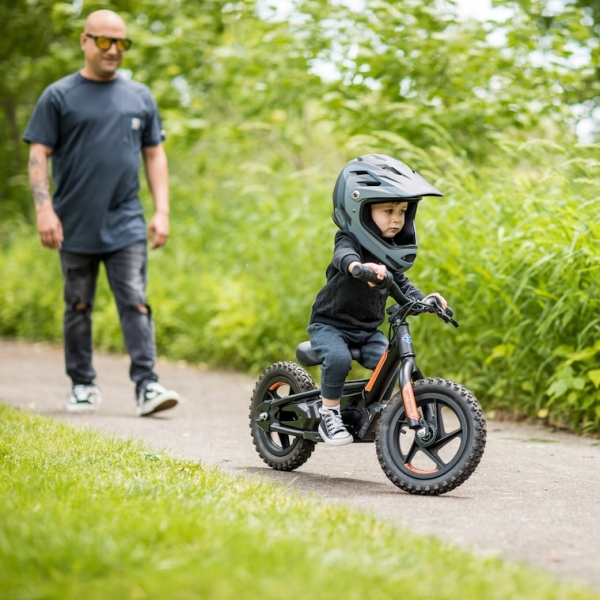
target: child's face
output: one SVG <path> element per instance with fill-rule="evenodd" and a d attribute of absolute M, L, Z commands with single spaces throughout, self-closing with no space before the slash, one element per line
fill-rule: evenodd
<path fill-rule="evenodd" d="M 405 221 L 405 216 L 408 206 L 408 202 L 384 202 L 386 203 L 375 204 L 371 206 L 371 215 L 373 220 L 381 231 L 384 238 L 393 238 L 403 228 Z"/>

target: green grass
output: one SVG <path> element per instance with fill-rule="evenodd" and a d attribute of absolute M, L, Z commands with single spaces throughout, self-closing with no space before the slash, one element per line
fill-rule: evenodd
<path fill-rule="evenodd" d="M 514 564 L 506 564 L 495 558 L 471 555 L 431 538 L 408 535 L 399 528 L 348 509 L 329 506 L 248 477 L 234 477 L 196 463 L 156 453 L 131 440 L 112 439 L 90 430 L 76 428 L 0 405 L 0 587 L 2 599 L 133 598 L 312 598 L 495 599 L 591 599 L 599 596 Z"/>

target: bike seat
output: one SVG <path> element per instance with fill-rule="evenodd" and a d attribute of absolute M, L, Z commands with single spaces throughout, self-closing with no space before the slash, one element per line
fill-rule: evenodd
<path fill-rule="evenodd" d="M 297 360 L 304 366 L 313 366 L 321 364 L 322 361 L 314 350 L 312 349 L 310 341 L 304 341 L 297 346 L 296 353 Z M 360 348 L 352 348 L 350 349 L 353 360 L 358 361 L 361 356 Z"/>

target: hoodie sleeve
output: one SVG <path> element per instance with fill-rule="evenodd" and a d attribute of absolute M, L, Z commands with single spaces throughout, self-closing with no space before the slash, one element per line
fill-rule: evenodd
<path fill-rule="evenodd" d="M 335 238 L 335 242 L 332 262 L 334 267 L 347 276 L 352 276 L 348 271 L 348 267 L 352 262 L 357 261 L 362 263 L 363 259 L 360 245 L 355 237 L 351 233 L 344 231 L 337 231 Z"/>
<path fill-rule="evenodd" d="M 407 296 L 416 300 L 422 300 L 425 296 L 417 287 L 413 285 L 407 277 L 403 274 L 395 274 L 394 279 L 399 286 L 403 293 Z"/>

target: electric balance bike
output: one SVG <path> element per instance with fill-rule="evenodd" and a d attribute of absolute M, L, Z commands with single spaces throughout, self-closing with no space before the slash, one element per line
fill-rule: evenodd
<path fill-rule="evenodd" d="M 481 406 L 473 394 L 461 384 L 438 377 L 426 378 L 418 367 L 407 318 L 425 313 L 435 314 L 444 321 L 458 327 L 450 308 L 442 309 L 435 296 L 422 302 L 406 297 L 388 272 L 383 285 L 371 269 L 357 265 L 351 273 L 355 277 L 376 284 L 397 302 L 386 310 L 390 324 L 388 348 L 369 380 L 346 380 L 340 405 L 343 422 L 355 442 L 374 442 L 379 463 L 387 477 L 399 488 L 411 494 L 422 495 L 439 495 L 457 488 L 472 475 L 482 458 L 486 441 L 486 422 Z M 292 471 L 305 463 L 322 440 L 318 433 L 321 400 L 320 391 L 305 368 L 322 363 L 306 340 L 296 348 L 297 363 L 289 361 L 278 362 L 265 370 L 255 385 L 250 404 L 250 430 L 256 450 L 266 464 L 277 470 Z M 399 377 L 399 391 L 386 401 L 386 392 Z M 353 359 L 361 358 L 359 350 L 352 348 Z"/>

